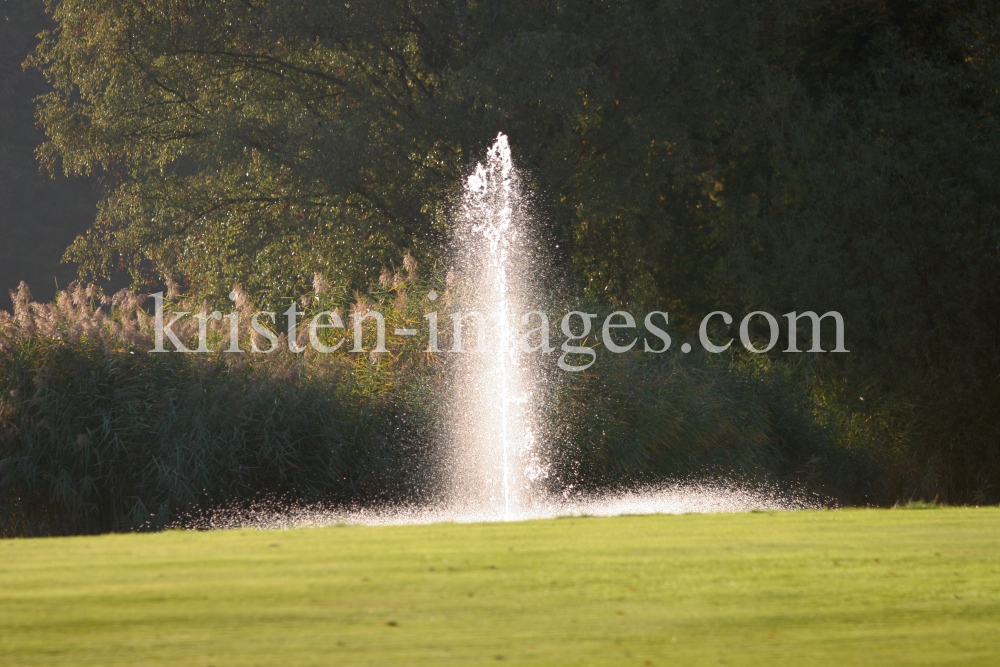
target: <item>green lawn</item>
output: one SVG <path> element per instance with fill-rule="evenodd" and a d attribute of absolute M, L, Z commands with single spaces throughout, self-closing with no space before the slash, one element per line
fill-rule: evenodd
<path fill-rule="evenodd" d="M 165 665 L 195 667 L 242 665 L 463 665 L 505 662 L 542 665 L 999 665 L 1000 650 L 1000 508 L 977 509 L 863 510 L 564 519 L 511 523 L 385 527 L 335 527 L 276 531 L 182 532 L 0 541 L 0 665 Z"/>

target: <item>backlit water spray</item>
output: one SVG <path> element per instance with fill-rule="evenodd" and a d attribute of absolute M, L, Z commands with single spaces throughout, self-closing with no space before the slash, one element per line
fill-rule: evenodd
<path fill-rule="evenodd" d="M 494 519 L 512 520 L 545 500 L 540 485 L 546 475 L 546 464 L 536 436 L 539 424 L 536 413 L 542 399 L 537 374 L 533 372 L 519 346 L 517 314 L 525 311 L 531 289 L 531 259 L 526 251 L 530 227 L 506 135 L 501 135 L 465 182 L 454 237 L 461 310 L 452 316 L 458 352 L 452 356 L 452 397 L 449 408 L 448 505 L 461 512 Z"/>

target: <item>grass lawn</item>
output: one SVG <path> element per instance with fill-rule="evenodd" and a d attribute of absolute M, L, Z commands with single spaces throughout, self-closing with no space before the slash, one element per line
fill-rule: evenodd
<path fill-rule="evenodd" d="M 515 523 L 381 527 L 350 526 L 279 531 L 179 532 L 64 538 L 0 540 L 0 665 L 166 665 L 192 667 L 243 665 L 458 665 L 510 663 L 545 665 L 1000 665 L 1000 508 L 973 509 L 804 511 L 800 512 L 561 519 Z"/>

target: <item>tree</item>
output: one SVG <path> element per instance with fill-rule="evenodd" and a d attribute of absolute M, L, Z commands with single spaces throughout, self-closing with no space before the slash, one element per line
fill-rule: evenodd
<path fill-rule="evenodd" d="M 1000 311 L 1000 134 L 997 74 L 1000 70 L 1000 14 L 988 3 L 969 3 L 956 15 L 953 3 L 924 3 L 874 37 L 864 68 L 821 87 L 814 82 L 775 78 L 746 97 L 749 122 L 741 128 L 740 139 L 748 148 L 747 159 L 733 163 L 722 176 L 725 209 L 717 211 L 713 221 L 726 250 L 723 291 L 749 308 L 773 312 L 838 310 L 847 320 L 851 355 L 821 364 L 820 376 L 844 402 L 859 412 L 891 414 L 906 426 L 905 440 L 915 456 L 913 495 L 940 495 L 954 502 L 994 502 L 1000 495 Z M 939 26 L 929 21 L 945 10 L 951 20 Z"/>
<path fill-rule="evenodd" d="M 440 40 L 439 13 L 394 2 L 370 3 L 363 13 L 342 3 L 197 3 L 61 2 L 52 8 L 60 27 L 43 41 L 35 59 L 56 89 L 42 100 L 40 118 L 51 140 L 39 152 L 46 166 L 79 175 L 103 170 L 111 183 L 93 230 L 72 247 L 67 256 L 81 263 L 84 273 L 100 273 L 122 261 L 140 282 L 163 272 L 187 280 L 197 292 L 223 294 L 235 280 L 271 297 L 292 293 L 317 268 L 336 278 L 359 276 L 409 247 L 434 245 L 435 225 L 424 208 L 426 192 L 436 190 L 455 168 L 444 157 L 453 148 L 431 139 L 421 144 L 423 110 L 434 106 L 440 87 L 434 67 L 446 67 L 452 46 Z"/>
<path fill-rule="evenodd" d="M 51 5 L 59 27 L 44 40 L 34 59 L 56 88 L 42 99 L 40 117 L 50 139 L 39 153 L 47 167 L 77 174 L 105 171 L 109 188 L 93 230 L 67 253 L 91 276 L 124 262 L 139 282 L 170 272 L 204 294 L 224 294 L 234 279 L 272 299 L 296 291 L 316 269 L 350 285 L 410 249 L 419 256 L 438 256 L 448 230 L 444 209 L 463 172 L 500 130 L 511 135 L 519 163 L 530 173 L 557 238 L 591 293 L 615 302 L 667 300 L 678 308 L 705 300 L 712 245 L 704 214 L 715 192 L 721 145 L 736 119 L 735 92 L 762 65 L 756 45 L 793 3 L 727 3 L 546 2 L 499 6 L 494 3 L 372 1 L 361 7 L 327 2 L 90 2 L 66 0 Z"/>

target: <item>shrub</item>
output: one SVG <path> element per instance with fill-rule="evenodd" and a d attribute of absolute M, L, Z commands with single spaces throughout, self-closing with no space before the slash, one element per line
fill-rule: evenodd
<path fill-rule="evenodd" d="M 263 495 L 345 502 L 391 501 L 416 498 L 429 490 L 425 463 L 430 457 L 426 396 L 413 389 L 430 366 L 360 355 L 293 354 L 284 349 L 268 355 L 150 354 L 149 318 L 139 308 L 139 298 L 124 291 L 109 301 L 95 289 L 74 285 L 51 304 L 33 304 L 24 285 L 15 295 L 16 315 L 5 318 L 0 331 L 0 525 L 3 535 L 34 535 L 162 528 L 182 513 L 212 506 L 251 502 Z"/>
<path fill-rule="evenodd" d="M 842 502 L 882 505 L 892 500 L 899 484 L 899 464 L 886 435 L 859 428 L 853 415 L 824 404 L 816 387 L 809 387 L 790 367 L 763 356 L 744 354 L 717 355 L 701 354 L 668 356 L 653 359 L 646 355 L 617 355 L 609 358 L 593 373 L 572 378 L 563 399 L 577 424 L 573 445 L 559 462 L 560 478 L 570 478 L 585 486 L 616 486 L 670 479 L 717 476 L 800 486 Z"/>

